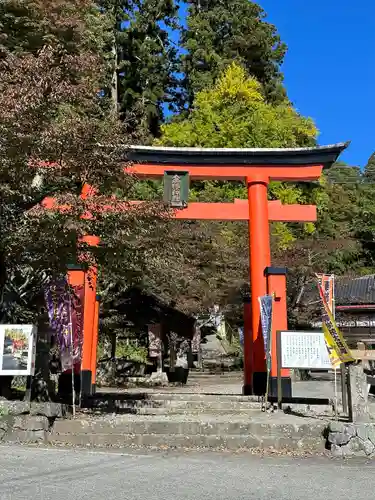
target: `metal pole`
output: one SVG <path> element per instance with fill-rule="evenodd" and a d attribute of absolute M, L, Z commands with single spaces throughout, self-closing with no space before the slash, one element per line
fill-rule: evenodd
<path fill-rule="evenodd" d="M 340 376 L 341 384 L 342 398 L 342 402 L 343 412 L 346 413 L 348 412 L 348 400 L 347 395 L 348 393 L 346 372 L 346 368 L 343 362 L 340 366 Z M 332 282 L 332 313 L 334 320 L 336 320 L 335 307 L 335 276 L 333 275 L 331 276 Z M 335 377 L 336 375 L 336 369 L 335 371 Z"/>
<path fill-rule="evenodd" d="M 276 355 L 277 359 L 277 394 L 278 408 L 282 410 L 282 389 L 281 368 L 282 363 L 281 354 L 281 332 L 277 330 L 276 335 L 276 341 L 277 351 Z"/>
<path fill-rule="evenodd" d="M 351 384 L 351 379 L 350 368 L 348 371 L 347 381 L 348 395 L 348 418 L 349 422 L 353 422 L 353 405 L 352 401 Z"/>
<path fill-rule="evenodd" d="M 342 401 L 343 411 L 346 415 L 348 412 L 348 396 L 347 398 L 348 392 L 347 381 L 346 370 L 346 366 L 343 362 L 340 366 L 341 383 L 342 391 Z"/>

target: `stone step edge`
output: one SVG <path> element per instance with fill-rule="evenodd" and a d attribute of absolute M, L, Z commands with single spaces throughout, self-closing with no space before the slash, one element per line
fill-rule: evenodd
<path fill-rule="evenodd" d="M 253 416 L 255 410 L 243 410 L 239 411 L 233 410 L 220 410 L 203 411 L 199 410 L 195 411 L 191 410 L 187 411 L 182 409 L 160 409 L 160 410 L 153 408 L 149 408 L 145 409 L 138 409 L 134 411 L 119 410 L 115 413 L 118 415 L 128 415 L 126 414 L 137 416 L 179 416 L 188 414 L 194 417 L 203 416 L 210 416 L 214 418 L 218 416 L 222 417 L 227 416 L 229 421 L 233 416 L 237 416 L 243 419 L 254 417 Z M 333 418 L 333 413 L 320 413 L 318 414 L 305 415 L 308 417 L 314 418 Z"/>
<path fill-rule="evenodd" d="M 161 400 L 173 400 L 198 401 L 202 400 L 211 401 L 216 401 L 220 400 L 227 401 L 252 402 L 260 402 L 262 398 L 257 396 L 243 396 L 240 394 L 226 394 L 204 393 L 175 393 L 161 392 L 149 393 L 140 391 L 136 392 L 130 391 L 122 394 L 102 393 L 88 398 L 87 402 L 102 401 L 124 401 L 129 400 L 133 401 L 136 400 L 140 401 Z"/>
<path fill-rule="evenodd" d="M 53 435 L 84 435 L 88 436 L 101 435 L 140 435 L 144 434 L 161 435 L 182 435 L 227 436 L 260 435 L 271 438 L 277 438 L 300 439 L 306 437 L 321 438 L 328 423 L 323 421 L 295 425 L 286 423 L 272 425 L 261 422 L 255 422 L 248 419 L 244 419 L 234 422 L 230 420 L 214 421 L 191 420 L 187 421 L 183 419 L 169 419 L 158 416 L 135 416 L 134 419 L 124 420 L 110 423 L 106 422 L 65 421 L 56 421 L 52 430 Z"/>
<path fill-rule="evenodd" d="M 185 408 L 189 409 L 202 408 L 210 408 L 214 409 L 217 408 L 221 409 L 225 408 L 230 409 L 252 409 L 256 410 L 261 408 L 262 403 L 254 402 L 241 402 L 229 401 L 225 402 L 215 401 L 210 401 L 206 402 L 202 401 L 167 400 L 147 400 L 143 402 L 138 400 L 134 400 L 120 401 L 109 402 L 107 406 L 112 406 L 120 408 Z M 98 405 L 98 408 L 103 407 L 103 405 Z"/>
<path fill-rule="evenodd" d="M 102 402 L 102 405 L 98 404 L 97 408 L 108 406 L 112 406 L 122 408 L 178 408 L 197 409 L 201 408 L 220 409 L 247 409 L 260 410 L 263 404 L 262 402 L 252 401 L 229 401 L 211 400 L 207 401 L 201 400 L 165 399 L 130 400 L 115 400 L 107 402 Z M 293 406 L 297 407 L 301 407 L 332 408 L 332 406 L 327 404 L 315 405 L 304 403 L 292 403 Z"/>
<path fill-rule="evenodd" d="M 298 438 L 278 437 L 247 435 L 190 435 L 176 434 L 172 435 L 166 434 L 59 434 L 57 435 L 52 433 L 47 439 L 49 444 L 54 445 L 71 445 L 84 447 L 103 448 L 123 448 L 129 446 L 163 448 L 170 448 L 203 449 L 218 450 L 222 449 L 233 450 L 249 450 L 253 449 L 295 451 L 309 451 L 322 452 L 325 448 L 325 440 L 323 436 L 317 437 L 304 437 Z"/>

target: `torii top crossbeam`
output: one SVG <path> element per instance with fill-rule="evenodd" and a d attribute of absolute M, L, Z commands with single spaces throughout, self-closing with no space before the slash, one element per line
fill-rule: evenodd
<path fill-rule="evenodd" d="M 192 179 L 212 179 L 243 180 L 251 175 L 258 176 L 264 176 L 271 180 L 300 181 L 307 181 L 319 179 L 323 168 L 329 168 L 336 160 L 349 143 L 339 143 L 334 145 L 302 148 L 273 148 L 269 149 L 259 148 L 187 148 L 144 146 L 131 146 L 126 149 L 126 158 L 133 163 L 132 171 L 140 176 L 153 177 L 161 177 L 166 169 L 171 170 L 187 170 Z"/>

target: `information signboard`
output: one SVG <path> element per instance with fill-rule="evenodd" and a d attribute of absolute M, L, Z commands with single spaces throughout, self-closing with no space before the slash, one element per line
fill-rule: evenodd
<path fill-rule="evenodd" d="M 328 370 L 332 368 L 323 332 L 309 331 L 279 331 L 280 338 L 281 356 L 281 368 L 322 369 Z"/>
<path fill-rule="evenodd" d="M 26 376 L 33 375 L 35 370 L 36 338 L 36 327 L 33 325 L 15 325 L 7 324 L 5 325 L 0 325 L 0 375 L 18 376 Z"/>

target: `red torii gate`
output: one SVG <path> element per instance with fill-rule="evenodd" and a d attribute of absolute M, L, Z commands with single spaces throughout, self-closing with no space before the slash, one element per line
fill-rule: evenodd
<path fill-rule="evenodd" d="M 143 178 L 162 178 L 166 171 L 188 173 L 191 180 L 236 180 L 245 181 L 248 189 L 248 200 L 236 200 L 232 203 L 191 203 L 185 208 L 176 211 L 175 218 L 181 219 L 249 220 L 249 228 L 251 303 L 245 304 L 244 317 L 244 394 L 265 394 L 266 376 L 265 353 L 261 329 L 258 297 L 271 293 L 275 295 L 272 344 L 276 342 L 276 330 L 287 329 L 286 286 L 286 269 L 271 268 L 269 221 L 304 222 L 316 220 L 316 206 L 283 205 L 278 201 L 268 201 L 268 185 L 270 181 L 302 182 L 319 180 L 324 167 L 329 169 L 349 143 L 340 143 L 335 145 L 310 148 L 277 149 L 185 148 L 135 146 L 127 148 L 124 159 L 131 162 L 132 167 L 125 167 L 125 171 Z M 92 393 L 92 385 L 95 381 L 97 329 L 95 316 L 98 312 L 95 301 L 96 293 L 91 287 L 90 297 L 85 298 L 83 360 L 82 365 L 83 393 Z M 270 394 L 277 395 L 275 348 L 273 344 Z M 285 396 L 291 395 L 291 382 L 288 370 L 283 370 L 283 392 Z M 129 207 L 110 199 L 109 204 L 101 207 L 105 210 L 123 210 Z M 48 208 L 56 208 L 53 199 L 46 199 L 44 205 Z M 85 186 L 83 196 L 88 197 L 89 189 Z"/>

